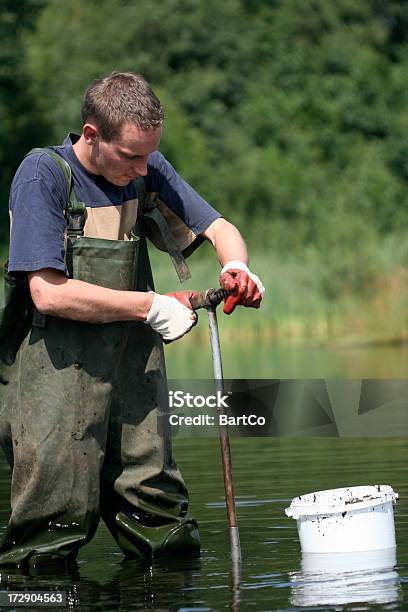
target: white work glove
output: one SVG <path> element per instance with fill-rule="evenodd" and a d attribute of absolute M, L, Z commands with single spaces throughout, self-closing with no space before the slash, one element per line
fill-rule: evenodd
<path fill-rule="evenodd" d="M 150 292 L 155 296 L 145 322 L 151 326 L 153 330 L 160 334 L 162 338 L 165 342 L 170 342 L 181 337 L 189 331 L 195 324 L 197 320 L 197 316 L 195 312 L 182 304 L 176 298 L 158 294 L 154 292 Z"/>
<path fill-rule="evenodd" d="M 233 260 L 225 265 L 221 271 L 220 278 L 220 284 L 222 288 L 232 292 L 225 300 L 224 309 L 224 314 L 231 314 L 238 304 L 248 307 L 259 308 L 265 289 L 261 281 L 257 275 L 251 272 L 248 267 L 244 262 L 237 260 Z"/>

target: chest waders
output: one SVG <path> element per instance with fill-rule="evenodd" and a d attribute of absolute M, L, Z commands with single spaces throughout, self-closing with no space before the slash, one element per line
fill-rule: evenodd
<path fill-rule="evenodd" d="M 172 457 L 169 426 L 167 417 L 168 399 L 162 343 L 158 334 L 143 322 L 118 322 L 103 324 L 91 324 L 50 316 L 44 316 L 35 311 L 31 331 L 18 352 L 2 409 L 1 443 L 12 468 L 11 499 L 11 517 L 0 546 L 0 565 L 18 565 L 52 559 L 74 559 L 79 549 L 93 537 L 101 515 L 121 549 L 128 556 L 150 556 L 199 549 L 198 529 L 195 520 L 187 516 L 188 493 L 180 473 Z M 77 202 L 71 187 L 66 259 L 70 277 L 112 289 L 146 291 L 154 287 L 141 221 L 136 224 L 132 241 L 121 241 L 84 237 L 85 205 Z"/>

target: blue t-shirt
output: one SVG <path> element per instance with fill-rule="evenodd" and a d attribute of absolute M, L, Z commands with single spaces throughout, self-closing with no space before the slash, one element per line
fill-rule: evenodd
<path fill-rule="evenodd" d="M 18 169 L 12 183 L 9 203 L 11 223 L 9 260 L 9 272 L 25 272 L 48 268 L 54 268 L 67 274 L 65 262 L 65 237 L 66 221 L 64 213 L 68 196 L 66 180 L 56 163 L 46 153 L 35 153 L 25 158 Z M 101 176 L 89 173 L 79 161 L 72 146 L 80 137 L 71 133 L 61 145 L 53 149 L 70 164 L 77 198 L 86 204 L 91 232 L 87 235 L 124 240 L 129 229 L 124 227 L 135 220 L 137 212 L 136 193 L 133 182 L 122 188 L 114 185 Z M 157 194 L 160 202 L 168 208 L 169 214 L 194 235 L 200 234 L 221 215 L 202 198 L 176 172 L 162 154 L 157 151 L 148 156 L 148 172 L 145 178 L 146 192 Z M 104 234 L 98 227 L 105 227 L 108 233 Z M 112 231 L 114 224 L 117 217 L 117 228 Z"/>

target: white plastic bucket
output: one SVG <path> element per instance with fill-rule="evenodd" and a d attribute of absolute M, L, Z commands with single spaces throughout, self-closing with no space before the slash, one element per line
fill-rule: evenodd
<path fill-rule="evenodd" d="M 302 551 L 306 553 L 323 553 L 379 550 L 396 547 L 393 508 L 398 496 L 388 484 L 368 486 L 351 487 L 320 491 L 303 495 L 293 499 L 289 508 L 285 510 L 286 515 L 297 520 L 297 526 Z"/>

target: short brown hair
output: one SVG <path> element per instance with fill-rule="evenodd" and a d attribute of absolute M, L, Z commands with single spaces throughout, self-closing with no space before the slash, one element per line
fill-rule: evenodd
<path fill-rule="evenodd" d="M 112 72 L 112 73 L 95 81 L 87 88 L 82 102 L 81 113 L 83 124 L 91 120 L 95 122 L 100 131 L 102 138 L 108 142 L 119 136 L 122 125 L 126 121 L 132 122 L 142 129 L 146 130 L 160 127 L 164 120 L 164 110 L 159 100 L 146 80 L 140 75 L 130 72 Z"/>

